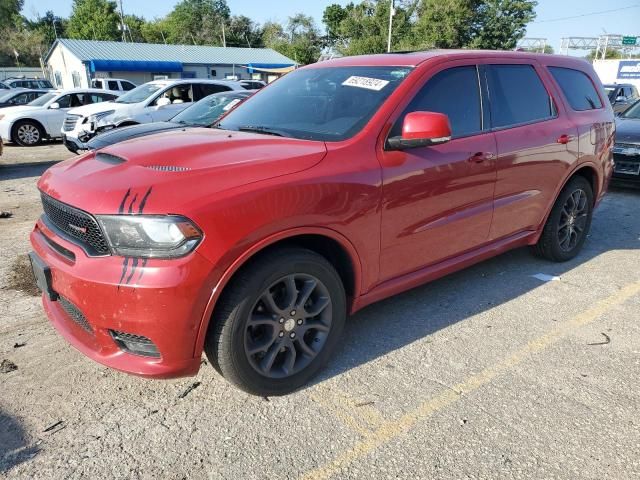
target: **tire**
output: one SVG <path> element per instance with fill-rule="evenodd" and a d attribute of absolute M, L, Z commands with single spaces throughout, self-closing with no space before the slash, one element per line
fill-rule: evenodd
<path fill-rule="evenodd" d="M 23 120 L 16 123 L 12 130 L 12 141 L 21 146 L 36 146 L 41 144 L 45 134 L 44 129 L 36 122 L 29 120 Z"/>
<path fill-rule="evenodd" d="M 593 191 L 590 182 L 582 176 L 575 176 L 567 184 L 560 193 L 545 224 L 542 234 L 538 242 L 533 248 L 535 255 L 556 262 L 565 262 L 575 257 L 582 248 L 590 228 L 593 213 L 594 199 Z"/>
<path fill-rule="evenodd" d="M 287 395 L 302 386 L 318 373 L 330 357 L 341 337 L 346 317 L 346 300 L 343 284 L 334 267 L 322 256 L 312 251 L 300 248 L 284 248 L 267 253 L 240 270 L 225 289 L 216 305 L 205 343 L 205 352 L 211 364 L 229 381 L 248 393 L 263 396 Z"/>

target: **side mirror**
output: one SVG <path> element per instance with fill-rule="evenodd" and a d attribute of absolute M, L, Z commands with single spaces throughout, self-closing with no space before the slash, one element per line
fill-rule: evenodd
<path fill-rule="evenodd" d="M 166 97 L 161 97 L 163 98 L 159 98 L 156 102 L 156 108 L 162 108 L 166 106 L 171 104 L 171 100 L 170 99 Z"/>
<path fill-rule="evenodd" d="M 615 101 L 617 103 L 624 103 L 626 100 L 627 99 L 623 96 L 618 96 Z"/>
<path fill-rule="evenodd" d="M 49 109 L 53 109 L 55 110 L 60 109 L 60 106 L 58 102 L 53 102 L 49 107 Z"/>
<path fill-rule="evenodd" d="M 387 139 L 387 148 L 390 150 L 401 150 L 436 145 L 450 141 L 452 136 L 450 123 L 447 115 L 434 112 L 417 111 L 408 113 L 404 118 L 401 136 L 391 137 Z"/>

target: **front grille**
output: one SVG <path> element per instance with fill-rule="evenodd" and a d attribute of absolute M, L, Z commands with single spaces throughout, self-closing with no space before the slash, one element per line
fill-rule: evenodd
<path fill-rule="evenodd" d="M 51 221 L 56 227 L 80 243 L 90 255 L 106 255 L 110 253 L 109 247 L 103 234 L 97 222 L 94 217 L 87 213 L 56 200 L 41 192 L 41 197 L 44 211 L 47 219 Z"/>
<path fill-rule="evenodd" d="M 58 300 L 62 308 L 66 313 L 71 320 L 82 328 L 87 332 L 93 335 L 93 330 L 91 326 L 88 322 L 85 317 L 79 309 L 64 297 L 60 296 Z"/>
<path fill-rule="evenodd" d="M 75 127 L 77 122 L 81 117 L 82 116 L 78 115 L 67 114 L 64 120 L 63 127 L 63 131 L 70 131 L 74 130 Z"/>

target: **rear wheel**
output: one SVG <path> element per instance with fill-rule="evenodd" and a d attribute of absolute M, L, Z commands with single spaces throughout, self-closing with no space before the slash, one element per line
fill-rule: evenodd
<path fill-rule="evenodd" d="M 238 273 L 223 293 L 216 306 L 207 337 L 205 351 L 212 365 L 228 380 L 249 393 L 266 396 L 287 394 L 307 383 L 325 364 L 339 340 L 346 317 L 345 292 L 340 278 L 333 266 L 323 257 L 311 251 L 297 248 L 288 248 L 269 253 L 255 261 Z"/>
<path fill-rule="evenodd" d="M 28 120 L 24 120 L 16 123 L 12 132 L 12 140 L 20 146 L 35 146 L 40 144 L 44 136 L 44 132 L 42 128 L 38 123 Z"/>
<path fill-rule="evenodd" d="M 594 200 L 592 188 L 589 182 L 583 176 L 575 176 L 563 189 L 557 199 L 546 223 L 542 234 L 533 251 L 540 256 L 556 262 L 562 262 L 574 258 L 581 250 L 590 228 L 592 217 Z"/>

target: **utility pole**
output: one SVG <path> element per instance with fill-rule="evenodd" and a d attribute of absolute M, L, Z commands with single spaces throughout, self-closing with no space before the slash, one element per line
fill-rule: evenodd
<path fill-rule="evenodd" d="M 126 26 L 124 21 L 123 6 L 122 0 L 119 0 L 120 14 L 121 23 L 122 37 L 122 41 L 126 43 Z"/>
<path fill-rule="evenodd" d="M 390 11 L 389 18 L 388 37 L 387 48 L 387 52 L 391 52 L 391 46 L 392 24 L 392 20 L 395 13 L 394 4 L 394 0 L 390 0 Z"/>
<path fill-rule="evenodd" d="M 225 29 L 224 21 L 222 21 L 222 35 L 223 47 L 226 48 L 226 44 Z"/>

